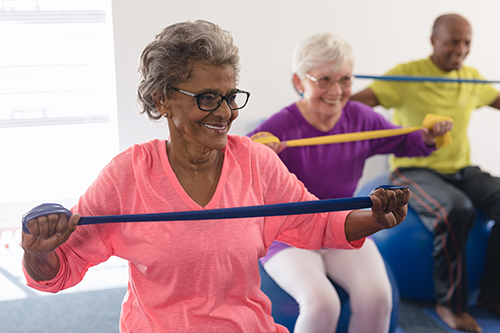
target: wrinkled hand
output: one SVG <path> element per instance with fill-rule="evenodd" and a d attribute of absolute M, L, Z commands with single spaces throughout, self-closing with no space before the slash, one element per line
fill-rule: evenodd
<path fill-rule="evenodd" d="M 282 152 L 287 146 L 287 143 L 285 142 L 281 142 L 277 143 L 274 142 L 270 143 L 265 143 L 265 145 L 272 149 L 274 151 L 278 154 Z M 264 132 L 262 132 L 262 133 L 251 138 L 253 139 L 271 136 L 272 135 L 267 134 Z"/>
<path fill-rule="evenodd" d="M 426 145 L 430 146 L 435 145 L 436 141 L 436 137 L 443 136 L 446 132 L 451 131 L 451 130 L 453 126 L 453 122 L 448 120 L 444 121 L 440 121 L 435 124 L 432 129 L 422 128 L 422 137 Z"/>
<path fill-rule="evenodd" d="M 372 218 L 379 227 L 386 229 L 394 227 L 400 224 L 405 219 L 407 212 L 407 205 L 410 199 L 410 190 L 406 188 L 404 189 L 387 189 L 379 188 L 373 192 L 370 196 L 372 203 Z"/>
<path fill-rule="evenodd" d="M 80 218 L 80 214 L 74 214 L 68 219 L 67 215 L 63 213 L 43 216 L 29 220 L 27 226 L 31 234 L 23 232 L 22 235 L 22 247 L 26 252 L 35 256 L 42 256 L 53 251 L 69 239 L 70 235 L 75 231 Z"/>

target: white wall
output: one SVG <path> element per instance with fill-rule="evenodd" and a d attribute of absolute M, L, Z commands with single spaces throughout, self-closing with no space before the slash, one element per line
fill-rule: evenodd
<path fill-rule="evenodd" d="M 261 121 L 298 98 L 291 85 L 290 58 L 296 41 L 317 32 L 326 31 L 336 33 L 349 42 L 354 50 L 356 58 L 354 74 L 381 75 L 396 64 L 428 56 L 431 52 L 430 31 L 434 19 L 442 13 L 455 12 L 467 17 L 473 26 L 473 46 L 466 64 L 476 67 L 489 80 L 500 80 L 500 63 L 498 59 L 500 52 L 500 22 L 497 18 L 500 8 L 500 0 L 421 0 L 417 1 L 399 0 L 346 0 L 342 1 L 300 0 L 209 1 L 203 0 L 179 1 L 145 0 L 113 0 L 113 10 L 117 83 L 118 111 L 121 150 L 134 143 L 169 135 L 166 126 L 153 125 L 144 117 L 136 114 L 136 94 L 138 57 L 143 49 L 163 27 L 179 21 L 202 19 L 211 21 L 232 32 L 236 43 L 240 47 L 242 68 L 239 87 L 252 93 L 250 102 L 233 125 L 231 132 L 237 134 L 245 134 Z M 500 141 L 500 133 L 496 129 L 500 114 L 490 107 L 473 114 L 469 135 L 471 140 L 473 162 L 496 175 L 500 175 L 500 152 L 490 147 Z M 378 173 L 385 168 L 385 157 L 369 164 L 365 171 L 370 176 Z M 353 87 L 354 93 L 369 85 L 370 80 L 358 80 Z"/>

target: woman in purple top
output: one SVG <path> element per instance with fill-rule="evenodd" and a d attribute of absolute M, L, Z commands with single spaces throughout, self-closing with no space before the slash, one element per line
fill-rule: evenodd
<path fill-rule="evenodd" d="M 296 139 L 355 132 L 398 128 L 363 103 L 349 101 L 353 77 L 352 72 L 354 58 L 350 46 L 337 36 L 321 32 L 298 43 L 293 56 L 293 83 L 302 99 L 278 112 L 256 128 L 250 135 L 264 131 L 278 137 L 282 144 L 267 144 L 277 152 L 290 171 L 300 179 L 312 193 L 321 199 L 347 197 L 352 197 L 362 173 L 366 158 L 378 154 L 394 154 L 398 156 L 427 156 L 435 150 L 435 138 L 451 129 L 452 123 L 447 121 L 439 122 L 430 131 L 426 129 L 402 136 L 344 143 L 286 148 L 284 141 Z M 301 310 L 293 332 L 335 332 L 340 312 L 340 300 L 328 277 L 344 288 L 350 297 L 351 311 L 349 332 L 385 332 L 389 331 L 392 306 L 392 291 L 383 260 L 373 240 L 368 239 L 360 250 L 337 250 L 325 249 L 317 251 L 298 249 L 276 241 L 261 262 L 269 276 L 297 301 Z"/>

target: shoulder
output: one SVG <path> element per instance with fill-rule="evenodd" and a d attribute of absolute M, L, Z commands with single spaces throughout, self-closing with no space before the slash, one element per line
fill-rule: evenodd
<path fill-rule="evenodd" d="M 256 142 L 248 138 L 250 137 L 231 134 L 229 134 L 227 144 L 223 151 L 230 153 L 234 156 L 239 158 L 243 158 L 250 155 L 267 155 L 270 153 L 277 155 L 271 149 L 264 145 Z"/>
<path fill-rule="evenodd" d="M 154 139 L 149 141 L 133 145 L 126 149 L 115 157 L 115 159 L 120 160 L 152 160 L 159 157 L 159 152 L 166 151 L 166 140 Z"/>
<path fill-rule="evenodd" d="M 357 114 L 362 113 L 360 114 L 368 113 L 372 113 L 374 112 L 373 108 L 361 102 L 352 100 L 349 100 L 344 107 L 344 111 L 346 111 L 346 110 L 350 113 Z"/>
<path fill-rule="evenodd" d="M 160 157 L 163 151 L 166 161 L 166 151 L 165 140 L 154 140 L 147 142 L 133 145 L 123 151 L 114 157 L 102 170 L 80 199 L 76 210 L 91 215 L 102 215 L 117 214 L 121 213 L 123 208 L 122 204 L 127 200 L 134 200 L 134 194 L 136 189 L 149 181 L 155 173 L 164 173 L 162 164 Z"/>
<path fill-rule="evenodd" d="M 344 107 L 342 115 L 343 115 L 344 121 L 346 121 L 350 124 L 358 123 L 363 121 L 367 118 L 371 118 L 376 112 L 369 106 L 363 103 L 356 101 L 348 101 Z"/>
<path fill-rule="evenodd" d="M 483 79 L 482 75 L 481 75 L 477 69 L 470 66 L 464 65 L 460 68 L 459 72 L 459 76 L 462 76 L 468 78 L 472 78 Z"/>
<path fill-rule="evenodd" d="M 387 72 L 387 74 L 408 74 L 421 73 L 423 69 L 429 66 L 429 62 L 431 61 L 429 56 L 429 58 L 422 59 L 401 63 L 397 65 Z"/>
<path fill-rule="evenodd" d="M 348 101 L 344 109 L 345 121 L 352 125 L 350 126 L 358 127 L 357 130 L 371 130 L 387 128 L 391 128 L 396 127 L 387 120 L 384 116 L 377 112 L 372 108 L 363 103 L 356 101 Z"/>
<path fill-rule="evenodd" d="M 277 154 L 271 149 L 265 145 L 256 142 L 245 136 L 233 135 L 228 135 L 228 141 L 226 147 L 222 150 L 228 154 L 229 160 L 231 164 L 247 165 L 245 164 L 254 165 L 272 165 L 280 160 Z"/>
<path fill-rule="evenodd" d="M 283 108 L 279 111 L 271 116 L 269 119 L 276 118 L 285 118 L 292 117 L 296 116 L 299 111 L 297 106 L 296 103 L 293 103 Z"/>
<path fill-rule="evenodd" d="M 166 140 L 155 139 L 150 141 L 138 144 L 135 144 L 126 149 L 114 157 L 111 161 L 104 169 L 108 171 L 112 170 L 116 173 L 122 173 L 130 171 L 132 169 L 136 170 L 141 169 L 147 169 L 152 172 L 156 168 L 162 169 L 160 168 L 164 156 L 166 156 Z"/>

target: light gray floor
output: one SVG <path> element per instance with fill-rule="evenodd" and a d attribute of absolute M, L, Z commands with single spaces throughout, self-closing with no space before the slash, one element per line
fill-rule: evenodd
<path fill-rule="evenodd" d="M 121 303 L 127 288 L 115 288 L 105 290 L 56 295 L 48 297 L 33 296 L 28 298 L 16 300 L 0 302 L 0 332 L 5 333 L 88 333 L 92 332 L 99 333 L 119 333 L 119 319 Z"/>
<path fill-rule="evenodd" d="M 39 292 L 27 287 L 21 268 L 22 249 L 11 244 L 10 249 L 0 248 L 0 333 L 70 333 L 87 333 L 91 332 L 106 333 L 119 332 L 119 319 L 121 304 L 126 291 L 127 265 L 123 260 L 116 258 L 98 266 L 90 269 L 85 278 L 78 286 L 55 295 Z M 400 304 L 399 327 L 406 333 L 445 333 L 449 331 L 444 330 L 426 315 L 423 310 L 427 308 L 432 308 L 433 304 L 422 302 L 415 302 L 402 300 Z"/>
<path fill-rule="evenodd" d="M 115 288 L 111 289 L 67 294 L 60 294 L 48 297 L 32 296 L 24 299 L 0 302 L 0 333 L 24 333 L 28 332 L 45 333 L 87 333 L 91 332 L 106 333 L 118 333 L 120 307 L 127 288 Z M 447 333 L 424 314 L 422 310 L 432 305 L 425 303 L 417 303 L 404 301 L 400 303 L 401 307 L 399 325 L 405 333 Z"/>

